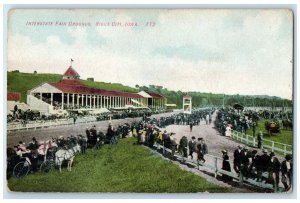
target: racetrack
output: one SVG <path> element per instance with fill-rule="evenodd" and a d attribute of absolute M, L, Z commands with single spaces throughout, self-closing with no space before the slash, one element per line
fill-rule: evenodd
<path fill-rule="evenodd" d="M 34 129 L 14 131 L 11 131 L 7 133 L 7 147 L 12 147 L 18 144 L 20 140 L 26 143 L 27 143 L 31 141 L 32 137 L 36 137 L 38 141 L 43 141 L 51 139 L 52 137 L 55 138 L 61 136 L 65 137 L 65 138 L 71 135 L 78 135 L 80 134 L 85 135 L 85 131 L 88 126 L 89 130 L 93 125 L 96 125 L 97 132 L 98 131 L 106 132 L 108 126 L 110 121 L 106 119 L 106 121 L 93 122 L 87 123 L 78 123 L 74 125 L 57 126 L 53 126 L 46 128 L 41 128 L 34 130 Z M 137 122 L 141 120 L 141 116 L 140 118 L 131 118 L 112 120 L 111 122 L 113 126 L 114 127 L 116 127 L 120 124 L 128 123 Z M 163 113 L 165 114 L 159 114 L 153 115 L 150 117 L 158 118 L 156 117 L 167 116 L 174 114 L 172 113 Z"/>
<path fill-rule="evenodd" d="M 177 139 L 176 140 L 178 144 L 180 139 L 184 135 L 190 140 L 192 136 L 204 138 L 208 146 L 208 154 L 219 157 L 223 157 L 221 152 L 223 149 L 227 149 L 232 170 L 230 171 L 234 172 L 232 163 L 233 159 L 233 153 L 234 151 L 240 143 L 230 138 L 221 135 L 214 128 L 214 121 L 216 117 L 216 112 L 212 118 L 212 123 L 206 126 L 205 121 L 201 121 L 199 126 L 194 126 L 191 133 L 188 125 L 171 125 L 166 127 L 166 131 L 177 133 L 173 136 Z M 85 134 L 86 127 L 90 128 L 94 125 L 96 125 L 97 131 L 101 131 L 106 132 L 108 125 L 110 121 L 102 121 L 98 122 L 94 122 L 85 124 L 80 123 L 80 124 L 52 127 L 33 130 L 33 129 L 26 131 L 26 130 L 11 132 L 8 133 L 7 142 L 7 146 L 11 147 L 15 145 L 20 141 L 27 142 L 31 141 L 32 137 L 36 137 L 38 141 L 51 139 L 53 137 L 57 137 L 62 136 L 66 137 L 72 135 Z M 186 170 L 199 174 L 204 177 L 211 182 L 224 186 L 224 182 L 218 181 L 213 177 L 202 172 L 190 169 L 183 165 L 181 167 Z M 141 118 L 129 118 L 125 119 L 112 120 L 111 122 L 114 127 L 116 127 L 120 124 L 127 123 L 137 122 L 141 120 Z M 151 117 L 158 117 L 171 115 L 173 113 L 167 113 L 165 114 L 160 114 L 154 115 Z M 213 164 L 213 159 L 209 159 L 207 156 L 207 163 Z M 284 157 L 278 156 L 281 162 Z M 253 149 L 258 149 L 249 147 L 250 152 Z M 218 165 L 220 166 L 221 162 L 219 160 Z M 259 154 L 261 153 L 261 150 L 258 150 Z M 194 159 L 196 159 L 196 155 L 195 153 Z M 252 190 L 247 190 L 245 191 L 249 192 Z"/>

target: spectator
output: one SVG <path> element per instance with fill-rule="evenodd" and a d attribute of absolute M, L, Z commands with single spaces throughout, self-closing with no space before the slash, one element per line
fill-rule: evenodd
<path fill-rule="evenodd" d="M 281 180 L 284 186 L 286 191 L 290 190 L 290 189 L 292 186 L 292 175 L 293 169 L 292 156 L 289 154 L 285 156 L 285 160 L 282 162 L 281 166 L 282 178 Z"/>
<path fill-rule="evenodd" d="M 257 165 L 257 179 L 258 181 L 262 181 L 263 178 L 262 175 L 265 171 L 266 173 L 269 167 L 270 159 L 270 158 L 268 154 L 268 150 L 264 149 L 263 151 L 263 155 L 262 155 L 258 158 Z"/>
<path fill-rule="evenodd" d="M 276 157 L 274 152 L 271 152 L 270 155 L 270 160 L 268 172 L 269 172 L 269 180 L 272 182 L 277 189 L 279 185 L 279 174 L 281 165 L 277 157 Z"/>
<path fill-rule="evenodd" d="M 179 146 L 179 150 L 182 154 L 184 158 L 185 156 L 187 159 L 187 151 L 188 143 L 187 138 L 188 137 L 184 136 L 180 139 Z"/>
<path fill-rule="evenodd" d="M 195 138 L 196 137 L 192 136 L 192 140 L 190 140 L 188 144 L 189 150 L 189 157 L 190 155 L 192 160 L 193 158 L 193 153 L 195 152 L 196 144 Z"/>
<path fill-rule="evenodd" d="M 192 120 L 189 125 L 190 125 L 190 132 L 192 132 L 193 124 Z"/>
<path fill-rule="evenodd" d="M 243 176 L 244 177 L 248 178 L 249 174 L 249 167 L 250 161 L 249 159 L 251 156 L 248 151 L 248 147 L 244 147 L 244 149 L 242 150 L 240 158 L 241 162 L 240 169 L 241 167 L 241 172 Z"/>
<path fill-rule="evenodd" d="M 258 141 L 257 146 L 260 150 L 262 146 L 262 144 L 263 135 L 262 131 L 259 131 L 258 135 L 257 136 L 257 143 Z"/>
<path fill-rule="evenodd" d="M 231 172 L 231 168 L 229 160 L 229 157 L 226 150 L 222 150 L 222 155 L 223 153 L 222 159 L 223 157 L 222 166 L 222 170 L 224 170 L 230 172 Z M 228 176 L 229 175 L 222 174 L 222 180 L 225 182 L 232 181 L 232 177 Z"/>
<path fill-rule="evenodd" d="M 240 173 L 241 167 L 241 160 L 242 146 L 240 145 L 238 145 L 238 150 L 237 148 L 234 152 L 234 164 L 233 162 L 234 166 L 233 167 L 236 172 L 236 173 Z"/>

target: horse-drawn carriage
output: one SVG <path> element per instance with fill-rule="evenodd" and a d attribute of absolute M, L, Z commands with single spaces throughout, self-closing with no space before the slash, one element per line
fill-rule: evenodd
<path fill-rule="evenodd" d="M 280 129 L 280 124 L 279 120 L 267 120 L 265 123 L 265 128 L 268 132 L 269 134 L 276 133 L 280 133 L 281 127 Z"/>
<path fill-rule="evenodd" d="M 68 165 L 68 170 L 71 170 L 71 166 L 74 158 L 75 157 L 75 153 L 80 151 L 80 147 L 77 143 L 70 148 L 58 148 L 57 144 L 53 141 L 47 141 L 39 145 L 39 149 L 33 149 L 29 146 L 25 146 L 25 144 L 20 144 L 17 146 L 15 146 L 15 149 L 9 148 L 7 150 L 7 179 L 13 176 L 18 179 L 25 177 L 28 173 L 33 172 L 39 171 L 45 173 L 47 173 L 57 167 L 61 170 L 61 167 L 64 161 L 67 161 Z"/>
<path fill-rule="evenodd" d="M 19 179 L 27 175 L 31 171 L 36 171 L 40 170 L 42 172 L 48 172 L 55 167 L 55 154 L 57 147 L 53 146 L 50 147 L 50 141 L 43 144 L 37 149 L 32 149 L 29 144 L 28 148 L 23 144 L 19 144 L 19 146 L 15 146 L 17 149 L 8 148 L 7 153 L 7 177 L 9 178 L 13 176 Z"/>

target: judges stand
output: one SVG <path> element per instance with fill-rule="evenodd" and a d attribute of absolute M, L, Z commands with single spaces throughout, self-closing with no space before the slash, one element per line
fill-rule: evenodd
<path fill-rule="evenodd" d="M 192 112 L 192 97 L 187 95 L 185 96 L 183 96 L 183 113 L 186 114 L 191 114 Z"/>

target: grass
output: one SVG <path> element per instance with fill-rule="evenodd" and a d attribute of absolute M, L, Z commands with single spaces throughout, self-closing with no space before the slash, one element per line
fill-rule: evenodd
<path fill-rule="evenodd" d="M 265 126 L 264 124 L 266 120 L 267 119 L 263 119 L 258 122 L 258 126 L 256 128 L 256 134 L 260 131 L 264 132 L 263 133 L 263 138 L 266 139 L 273 141 L 282 143 L 284 144 L 293 145 L 293 131 L 290 129 L 285 130 L 281 125 L 281 132 L 279 133 L 274 133 L 271 135 L 268 134 L 267 130 L 265 130 Z M 248 129 L 246 132 L 247 134 L 252 135 L 252 129 Z"/>
<path fill-rule="evenodd" d="M 21 102 L 26 102 L 26 99 L 27 91 L 43 83 L 48 82 L 57 82 L 61 80 L 62 79 L 62 75 L 56 74 L 37 74 L 29 73 L 15 72 L 11 71 L 13 72 L 7 72 L 7 90 L 11 92 L 20 92 L 21 94 Z M 80 80 L 88 86 L 111 90 L 114 90 L 130 92 L 136 92 L 138 91 L 134 88 L 120 84 L 112 83 L 97 82 L 84 80 Z"/>
<path fill-rule="evenodd" d="M 83 155 L 76 155 L 72 172 L 68 172 L 64 167 L 61 175 L 57 169 L 46 174 L 40 173 L 31 174 L 22 179 L 18 180 L 14 178 L 8 179 L 8 186 L 12 191 L 33 192 L 125 192 L 131 192 L 162 193 L 166 192 L 171 193 L 179 193 L 214 192 L 230 192 L 230 189 L 221 187 L 208 182 L 201 177 L 181 169 L 176 165 L 169 161 L 165 160 L 154 154 L 143 146 L 135 145 L 135 138 L 128 138 L 120 141 L 118 145 L 111 147 L 106 145 L 98 151 L 94 150 L 88 150 L 87 154 Z"/>

